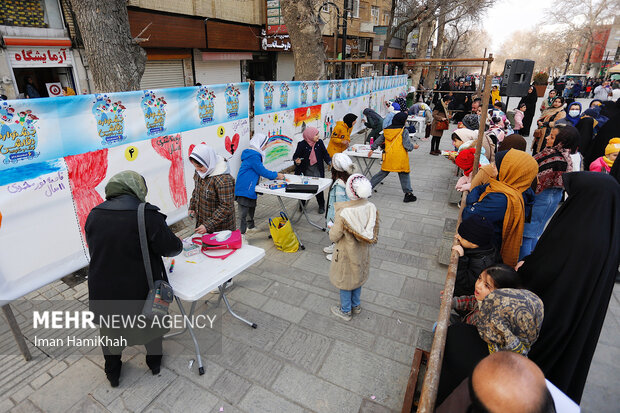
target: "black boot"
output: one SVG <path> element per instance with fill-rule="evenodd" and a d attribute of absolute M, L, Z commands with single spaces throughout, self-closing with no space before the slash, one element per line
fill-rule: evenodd
<path fill-rule="evenodd" d="M 417 197 L 412 193 L 406 193 L 404 197 L 404 198 L 403 202 L 407 203 L 411 202 L 415 202 L 417 199 Z"/>
<path fill-rule="evenodd" d="M 107 378 L 110 383 L 111 387 L 115 388 L 119 386 L 119 382 L 121 371 L 122 363 L 121 359 L 121 355 L 104 355 L 105 360 L 105 364 L 104 369 Z"/>
<path fill-rule="evenodd" d="M 153 375 L 156 375 L 160 373 L 162 355 L 148 355 L 147 353 L 146 358 L 146 363 Z"/>

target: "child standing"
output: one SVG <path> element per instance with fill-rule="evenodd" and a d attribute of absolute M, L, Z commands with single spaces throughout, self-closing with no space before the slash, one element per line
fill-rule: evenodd
<path fill-rule="evenodd" d="M 519 288 L 520 284 L 520 280 L 517 272 L 510 266 L 503 264 L 495 264 L 483 270 L 480 274 L 475 283 L 474 295 L 456 296 L 456 289 L 455 294 L 452 300 L 452 308 L 459 313 L 464 314 L 460 319 L 461 322 L 472 325 L 477 325 L 481 303 L 492 291 L 502 288 Z"/>
<path fill-rule="evenodd" d="M 525 103 L 521 103 L 518 108 L 518 109 L 515 110 L 514 118 L 515 122 L 515 125 L 513 129 L 515 134 L 520 134 L 520 132 L 523 127 L 523 121 L 527 108 Z"/>
<path fill-rule="evenodd" d="M 336 244 L 329 275 L 331 283 L 340 290 L 340 306 L 331 306 L 331 312 L 338 317 L 346 321 L 350 321 L 353 314 L 359 314 L 361 310 L 361 288 L 369 276 L 370 246 L 376 243 L 379 229 L 378 220 L 379 216 L 376 206 L 367 200 L 373 191 L 371 185 L 367 178 L 360 174 L 353 174 L 346 181 L 346 193 L 351 201 L 336 203 L 335 221 L 329 233 L 330 240 Z"/>
<path fill-rule="evenodd" d="M 357 117 L 354 113 L 349 113 L 344 116 L 342 121 L 338 121 L 330 137 L 330 140 L 327 149 L 329 156 L 333 156 L 336 153 L 342 152 L 348 148 L 350 142 L 352 129 L 356 121 Z"/>
<path fill-rule="evenodd" d="M 612 138 L 609 142 L 605 149 L 605 155 L 598 158 L 590 164 L 589 171 L 610 173 L 612 165 L 617 158 L 620 151 L 620 138 Z"/>
<path fill-rule="evenodd" d="M 472 215 L 461 222 L 455 236 L 459 243 L 451 249 L 458 252 L 459 258 L 455 283 L 454 296 L 468 296 L 474 293 L 474 288 L 479 275 L 485 269 L 496 263 L 501 262 L 501 258 L 493 244 L 494 233 L 494 229 L 491 223 L 483 217 L 476 215 Z"/>
<path fill-rule="evenodd" d="M 335 219 L 335 204 L 341 202 L 345 202 L 350 200 L 347 195 L 346 190 L 346 182 L 355 169 L 355 167 L 350 157 L 342 153 L 336 153 L 332 158 L 332 177 L 333 183 L 329 192 L 326 219 L 326 225 L 328 229 L 333 226 Z M 331 261 L 335 245 L 333 242 L 330 246 L 324 248 L 323 251 L 327 254 L 326 259 Z"/>
<path fill-rule="evenodd" d="M 284 179 L 284 175 L 280 173 L 266 169 L 263 165 L 264 153 L 262 149 L 269 138 L 265 134 L 257 133 L 250 141 L 250 147 L 244 150 L 241 156 L 241 165 L 237 177 L 235 188 L 235 196 L 239 207 L 240 219 L 240 230 L 241 234 L 252 233 L 256 231 L 254 220 L 254 216 L 257 200 L 255 188 L 261 176 L 270 179 Z"/>
<path fill-rule="evenodd" d="M 196 170 L 193 181 L 195 185 L 189 205 L 189 217 L 196 217 L 196 233 L 200 234 L 211 233 L 226 230 L 235 231 L 236 225 L 234 203 L 235 183 L 234 179 L 230 174 L 228 165 L 225 159 L 216 153 L 214 149 L 204 143 L 195 147 L 188 158 Z"/>
<path fill-rule="evenodd" d="M 371 157 L 374 151 L 381 145 L 385 145 L 384 156 L 380 171 L 371 178 L 371 184 L 373 188 L 377 185 L 391 172 L 398 172 L 401 187 L 405 195 L 403 202 L 407 203 L 418 200 L 412 192 L 410 176 L 409 152 L 420 147 L 410 141 L 408 130 L 404 127 L 408 117 L 406 112 L 398 112 L 394 117 L 389 127 L 385 129 L 383 135 L 374 142 L 367 156 Z"/>
<path fill-rule="evenodd" d="M 319 132 L 317 128 L 313 127 L 306 127 L 303 133 L 303 140 L 299 142 L 293 157 L 295 165 L 295 174 L 325 178 L 324 168 L 324 164 L 331 164 L 331 158 L 323 143 L 319 138 Z M 316 197 L 319 207 L 318 214 L 325 214 L 325 202 L 323 192 L 320 192 Z"/>

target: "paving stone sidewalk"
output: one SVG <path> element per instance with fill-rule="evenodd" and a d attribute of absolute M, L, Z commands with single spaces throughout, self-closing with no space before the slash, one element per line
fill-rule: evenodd
<path fill-rule="evenodd" d="M 328 279 L 329 263 L 321 249 L 329 244 L 327 234 L 301 221 L 295 225 L 307 249 L 291 254 L 279 253 L 267 237 L 267 219 L 279 213 L 275 198 L 267 196 L 260 197 L 256 217 L 261 233 L 250 238 L 249 243 L 266 249 L 266 258 L 234 279 L 234 287 L 228 295 L 235 311 L 259 324 L 255 331 L 225 313 L 222 322 L 222 352 L 204 357 L 206 375 L 198 376 L 195 366 L 188 368 L 193 356 L 175 339 L 165 340 L 163 369 L 158 376 L 152 376 L 145 365 L 143 349 L 129 348 L 124 353 L 120 388 L 111 389 L 103 372 L 103 358 L 97 349 L 83 356 L 70 354 L 54 359 L 30 344 L 33 360 L 25 363 L 19 355 L 5 320 L 0 323 L 0 361 L 4 373 L 0 379 L 0 412 L 137 412 L 148 411 L 221 412 L 400 412 L 415 347 L 430 350 L 432 336 L 430 332 L 439 310 L 439 299 L 447 269 L 438 263 L 438 250 L 453 234 L 457 208 L 448 203 L 454 170 L 446 159 L 428 155 L 430 142 L 423 142 L 411 156 L 413 189 L 419 201 L 405 205 L 396 174 L 387 177 L 372 198 L 381 215 L 379 243 L 372 250 L 370 277 L 362 292 L 362 313 L 347 323 L 332 316 L 329 307 L 338 302 L 339 295 Z M 592 368 L 584 401 L 584 411 L 598 412 L 613 411 L 620 401 L 614 385 L 620 377 L 620 371 L 614 362 L 618 359 L 618 329 L 620 317 L 620 292 L 616 289 Z M 73 299 L 75 309 L 87 308 L 87 290 L 85 282 L 71 288 L 59 280 L 28 295 L 31 300 Z M 308 205 L 314 219 L 320 220 L 314 200 Z M 23 308 L 16 307 L 17 319 L 24 324 Z M 441 149 L 449 149 L 449 138 L 444 137 Z M 24 334 L 32 341 L 32 332 L 24 326 Z M 292 213 L 295 204 L 291 201 L 285 204 Z M 208 295 L 210 306 L 216 297 Z M 183 233 L 183 224 L 174 226 Z"/>

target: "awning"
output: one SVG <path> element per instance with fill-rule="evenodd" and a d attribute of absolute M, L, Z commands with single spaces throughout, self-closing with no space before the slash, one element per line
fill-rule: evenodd
<path fill-rule="evenodd" d="M 608 68 L 608 73 L 620 73 L 620 64 L 614 66 L 609 69 Z"/>

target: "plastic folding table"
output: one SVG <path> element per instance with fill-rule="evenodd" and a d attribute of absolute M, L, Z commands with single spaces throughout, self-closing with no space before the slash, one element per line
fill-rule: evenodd
<path fill-rule="evenodd" d="M 315 197 L 319 193 L 330 187 L 332 180 L 327 178 L 311 177 L 286 174 L 285 176 L 287 183 L 300 184 L 306 179 L 309 185 L 318 185 L 318 191 L 315 193 L 300 193 L 286 192 L 284 188 L 274 189 L 270 189 L 268 185 L 270 181 L 259 183 L 255 188 L 255 192 L 267 195 L 275 195 L 279 202 L 283 212 L 289 217 L 293 231 L 299 242 L 301 250 L 305 249 L 301 239 L 295 230 L 292 224 L 300 219 L 303 214 L 309 224 L 325 232 L 327 227 L 312 222 L 307 214 L 306 207 L 302 201 L 308 201 Z M 294 215 L 289 215 L 286 209 L 282 198 L 298 199 L 299 208 L 301 209 L 301 213 L 296 220 Z"/>
<path fill-rule="evenodd" d="M 182 316 L 186 316 L 181 300 L 192 302 L 188 318 L 193 316 L 197 301 L 213 290 L 219 289 L 220 293 L 218 303 L 223 300 L 230 314 L 253 328 L 258 326 L 254 323 L 245 319 L 233 312 L 226 296 L 226 285 L 228 281 L 262 259 L 265 254 L 264 250 L 255 246 L 243 245 L 240 249 L 226 259 L 209 258 L 202 254 L 195 255 L 187 257 L 183 255 L 175 256 L 175 265 L 172 273 L 168 274 L 169 281 L 174 290 L 175 298 Z M 188 329 L 194 343 L 198 365 L 198 371 L 201 376 L 205 371 L 201 358 L 199 345 L 191 325 L 187 324 L 183 330 L 168 334 L 163 338 L 168 338 L 183 334 Z"/>

